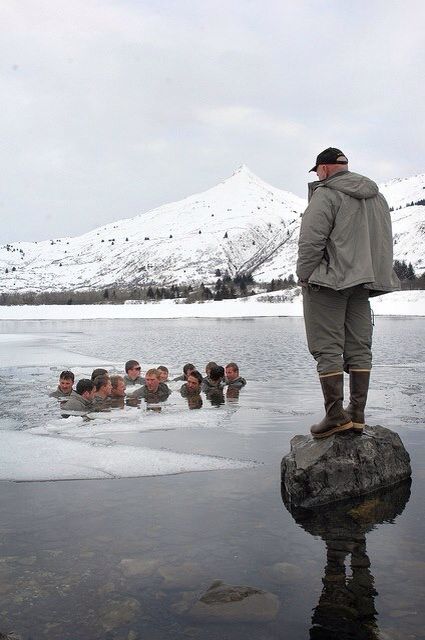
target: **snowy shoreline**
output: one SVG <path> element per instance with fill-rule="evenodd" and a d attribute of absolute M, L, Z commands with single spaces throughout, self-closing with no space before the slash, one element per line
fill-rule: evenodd
<path fill-rule="evenodd" d="M 55 320 L 110 319 L 170 319 L 193 318 L 243 318 L 266 317 L 302 317 L 302 300 L 298 290 L 291 290 L 292 294 L 280 291 L 267 294 L 260 294 L 248 298 L 188 304 L 171 300 L 146 303 L 130 302 L 119 305 L 108 304 L 98 305 L 76 305 L 0 306 L 0 320 Z M 425 316 L 425 290 L 412 290 L 410 291 L 401 291 L 370 299 L 373 312 L 377 316 Z"/>

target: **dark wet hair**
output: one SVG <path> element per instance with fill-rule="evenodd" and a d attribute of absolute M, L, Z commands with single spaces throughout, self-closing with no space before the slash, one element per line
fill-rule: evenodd
<path fill-rule="evenodd" d="M 140 366 L 138 361 L 134 360 L 130 360 L 125 363 L 125 370 L 127 374 L 128 372 L 128 371 L 134 367 L 139 366 Z"/>
<path fill-rule="evenodd" d="M 157 367 L 157 370 L 160 371 L 164 372 L 168 374 L 169 373 L 169 369 L 165 366 L 161 365 Z"/>
<path fill-rule="evenodd" d="M 64 371 L 62 371 L 60 375 L 60 380 L 72 380 L 73 383 L 75 378 L 75 377 L 72 371 L 66 370 Z"/>
<path fill-rule="evenodd" d="M 102 387 L 110 381 L 110 379 L 108 375 L 99 375 L 93 381 L 96 391 L 99 391 L 101 387 Z"/>
<path fill-rule="evenodd" d="M 80 395 L 81 395 L 85 392 L 90 392 L 93 390 L 94 386 L 93 382 L 91 380 L 87 379 L 82 379 L 80 380 L 79 380 L 76 386 L 76 392 Z"/>
<path fill-rule="evenodd" d="M 108 375 L 108 373 L 106 369 L 100 368 L 94 369 L 91 375 L 91 380 L 94 381 L 97 377 L 105 375 Z"/>
<path fill-rule="evenodd" d="M 235 362 L 231 362 L 226 365 L 226 368 L 230 368 L 238 372 L 239 374 L 239 367 Z"/>
<path fill-rule="evenodd" d="M 205 368 L 207 374 L 208 372 L 209 374 L 209 370 L 210 372 L 212 368 L 218 366 L 216 362 L 212 361 L 208 362 Z"/>
<path fill-rule="evenodd" d="M 196 370 L 192 370 L 189 375 L 192 377 L 196 378 L 200 385 L 202 382 L 203 378 L 200 372 Z"/>
<path fill-rule="evenodd" d="M 196 369 L 195 365 L 191 364 L 192 363 L 188 363 L 183 366 L 183 372 L 186 376 L 187 375 L 189 370 L 196 370 Z"/>
<path fill-rule="evenodd" d="M 225 372 L 223 367 L 221 366 L 216 366 L 211 368 L 209 375 L 210 379 L 215 381 L 224 378 Z"/>

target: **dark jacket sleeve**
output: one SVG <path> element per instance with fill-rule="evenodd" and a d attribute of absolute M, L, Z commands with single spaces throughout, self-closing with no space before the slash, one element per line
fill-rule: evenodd
<path fill-rule="evenodd" d="M 298 248 L 297 275 L 300 280 L 307 281 L 314 270 L 323 259 L 327 241 L 333 227 L 336 213 L 336 208 L 332 200 L 328 191 L 325 187 L 319 187 L 314 192 L 309 204 L 302 217 Z"/>

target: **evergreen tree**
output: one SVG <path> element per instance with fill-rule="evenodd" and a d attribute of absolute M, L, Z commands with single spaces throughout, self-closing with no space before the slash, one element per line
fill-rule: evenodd
<path fill-rule="evenodd" d="M 415 280 L 415 273 L 412 265 L 410 261 L 406 271 L 406 279 L 409 280 Z"/>

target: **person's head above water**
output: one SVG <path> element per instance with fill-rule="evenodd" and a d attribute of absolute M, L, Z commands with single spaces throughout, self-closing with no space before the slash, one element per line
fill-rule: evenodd
<path fill-rule="evenodd" d="M 187 389 L 188 393 L 199 393 L 201 389 L 202 377 L 199 371 L 193 370 L 188 376 L 186 386 L 187 384 Z"/>
<path fill-rule="evenodd" d="M 111 391 L 110 396 L 117 398 L 125 396 L 126 386 L 123 377 L 118 375 L 115 375 L 110 377 L 111 385 Z"/>
<path fill-rule="evenodd" d="M 224 368 L 221 366 L 216 365 L 216 366 L 211 368 L 209 375 L 210 381 L 219 383 L 224 377 L 225 373 Z"/>
<path fill-rule="evenodd" d="M 94 382 L 88 379 L 82 379 L 77 382 L 76 388 L 76 392 L 84 398 L 90 401 L 93 397 L 95 392 L 95 388 L 93 383 Z"/>
<path fill-rule="evenodd" d="M 100 368 L 96 368 L 98 369 L 94 369 L 91 375 L 91 380 L 94 382 L 95 379 L 100 376 L 104 376 L 105 375 L 109 377 L 108 371 L 106 369 Z"/>
<path fill-rule="evenodd" d="M 160 372 L 156 369 L 149 369 L 145 375 L 145 384 L 148 391 L 155 393 L 158 389 L 160 382 Z"/>
<path fill-rule="evenodd" d="M 157 367 L 157 369 L 160 373 L 160 381 L 163 382 L 168 382 L 169 370 L 166 366 L 161 365 Z"/>
<path fill-rule="evenodd" d="M 74 382 L 75 376 L 70 370 L 66 370 L 61 372 L 58 386 L 61 392 L 68 394 L 71 392 Z"/>
<path fill-rule="evenodd" d="M 105 398 L 109 396 L 112 388 L 111 381 L 108 375 L 99 375 L 94 380 L 94 384 L 96 392 L 95 394 Z"/>
<path fill-rule="evenodd" d="M 183 367 L 183 373 L 186 379 L 190 373 L 191 372 L 195 370 L 196 370 L 196 368 L 194 364 L 190 363 L 186 363 Z"/>
<path fill-rule="evenodd" d="M 209 376 L 210 372 L 213 367 L 217 367 L 218 366 L 216 362 L 215 361 L 211 361 L 207 363 L 205 369 L 206 375 Z"/>
<path fill-rule="evenodd" d="M 125 363 L 125 370 L 127 375 L 131 380 L 135 380 L 139 377 L 141 372 L 141 368 L 139 362 L 135 360 L 130 360 Z"/>
<path fill-rule="evenodd" d="M 225 373 L 227 380 L 231 382 L 235 380 L 239 377 L 239 369 L 238 365 L 234 362 L 231 362 L 226 365 L 225 369 Z"/>

